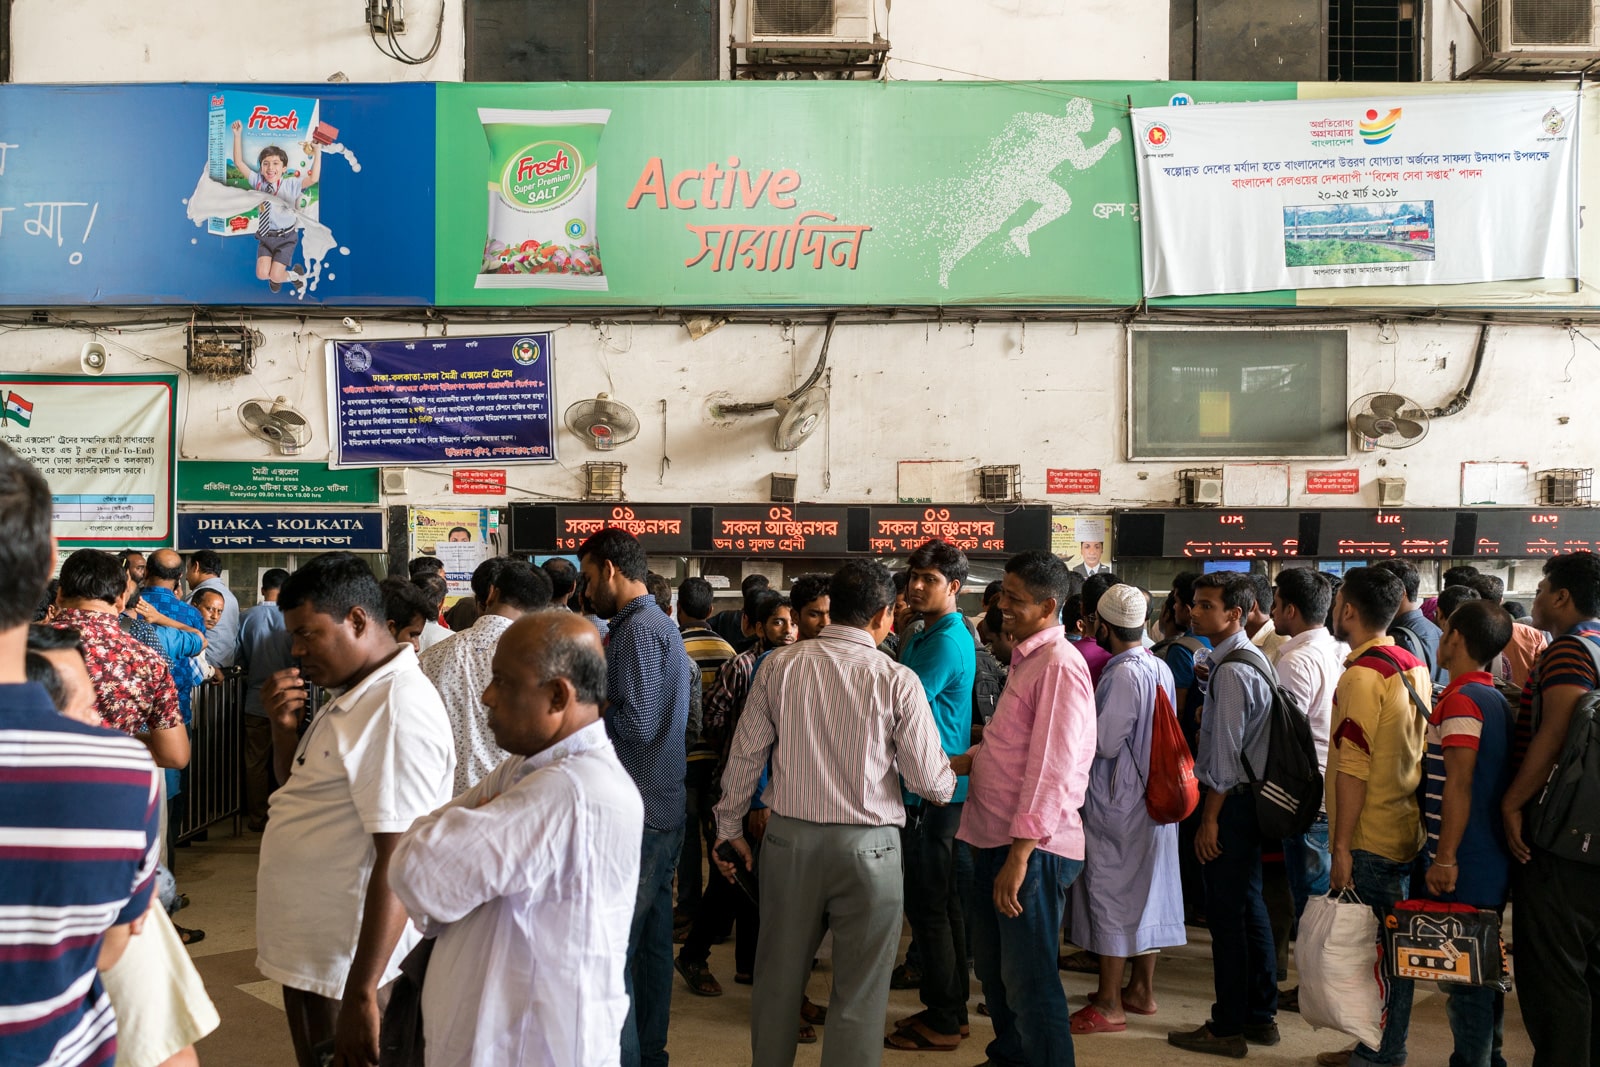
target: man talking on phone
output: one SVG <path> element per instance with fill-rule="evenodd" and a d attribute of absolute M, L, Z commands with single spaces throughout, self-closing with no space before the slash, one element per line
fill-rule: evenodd
<path fill-rule="evenodd" d="M 385 624 L 384 595 L 366 563 L 347 552 L 319 554 L 287 579 L 277 600 L 299 665 L 273 674 L 263 686 L 263 701 L 272 729 L 274 767 L 282 786 L 271 796 L 269 820 L 259 854 L 257 915 L 258 971 L 281 985 L 298 1067 L 374 1067 L 378 1063 L 381 1008 L 403 958 L 419 938 L 388 883 L 388 865 L 402 832 L 452 798 L 455 748 L 444 706 L 409 645 L 397 645 Z M 319 710 L 302 736 L 299 731 L 311 684 L 339 694 Z"/>

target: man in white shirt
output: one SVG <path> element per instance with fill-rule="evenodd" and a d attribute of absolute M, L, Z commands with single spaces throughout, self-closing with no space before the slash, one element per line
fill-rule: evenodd
<path fill-rule="evenodd" d="M 423 594 L 429 610 L 424 616 L 425 622 L 418 640 L 419 651 L 424 652 L 451 637 L 452 631 L 439 622 L 444 602 L 448 598 L 449 584 L 442 574 L 432 573 L 414 576 L 412 582 Z"/>
<path fill-rule="evenodd" d="M 598 713 L 606 697 L 606 663 L 597 631 L 572 612 L 540 612 L 511 623 L 493 656 L 492 678 L 483 696 L 495 742 L 511 755 L 482 781 L 442 809 L 417 821 L 398 843 L 389 882 L 415 922 L 436 940 L 422 989 L 421 1007 L 428 1067 L 615 1067 L 620 1061 L 620 1034 L 629 1006 L 623 974 L 639 876 L 644 815 L 639 791 L 618 758 Z"/>
<path fill-rule="evenodd" d="M 1244 626 L 1253 646 L 1258 649 L 1270 664 L 1276 665 L 1288 635 L 1278 632 L 1272 611 L 1274 600 L 1274 583 L 1263 573 L 1251 573 L 1250 577 L 1255 586 L 1257 597 L 1256 604 L 1245 618 Z"/>
<path fill-rule="evenodd" d="M 1272 605 L 1272 621 L 1279 634 L 1285 638 L 1278 650 L 1276 668 L 1280 684 L 1294 695 L 1309 718 L 1319 765 L 1326 772 L 1330 726 L 1335 689 L 1350 649 L 1332 635 L 1325 624 L 1332 597 L 1332 586 L 1326 575 L 1310 568 L 1292 568 L 1279 573 Z M 1309 896 L 1327 893 L 1330 865 L 1327 816 L 1322 812 L 1307 833 L 1283 840 L 1285 861 L 1297 917 L 1303 911 Z"/>
<path fill-rule="evenodd" d="M 273 794 L 259 861 L 256 924 L 259 972 L 282 985 L 291 1036 L 299 1067 L 320 1067 L 319 1052 L 332 1048 L 336 1062 L 349 1067 L 376 1067 L 379 1050 L 380 993 L 399 973 L 399 963 L 419 937 L 388 885 L 388 866 L 402 831 L 450 799 L 455 756 L 445 710 L 409 645 L 397 645 L 386 625 L 382 590 L 365 562 L 345 551 L 313 557 L 284 583 L 278 600 L 299 666 L 275 673 L 263 685 L 263 703 L 271 724 L 276 774 L 283 785 Z M 297 735 L 310 683 L 340 692 L 319 711 L 302 737 Z"/>
<path fill-rule="evenodd" d="M 479 565 L 471 579 L 479 616 L 470 629 L 452 635 L 420 655 L 421 670 L 437 688 L 445 706 L 454 738 L 456 754 L 454 796 L 467 791 L 503 762 L 507 754 L 494 741 L 481 697 L 489 683 L 492 663 L 498 644 L 510 626 L 526 613 L 541 610 L 550 604 L 551 581 L 545 573 L 520 560 L 494 557 Z"/>

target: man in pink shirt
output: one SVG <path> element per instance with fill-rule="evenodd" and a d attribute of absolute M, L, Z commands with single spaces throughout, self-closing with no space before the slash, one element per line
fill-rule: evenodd
<path fill-rule="evenodd" d="M 956 773 L 970 773 L 970 787 L 958 837 L 973 849 L 975 873 L 971 940 L 975 964 L 997 1035 L 985 1051 L 994 1067 L 1072 1067 L 1074 1062 L 1069 1009 L 1056 964 L 1067 890 L 1083 869 L 1084 836 L 1080 813 L 1096 748 L 1096 709 L 1088 668 L 1058 620 L 1070 580 L 1064 562 L 1047 552 L 1029 551 L 1009 559 L 998 603 L 1006 632 L 1016 643 L 1007 684 L 980 745 L 951 761 Z"/>

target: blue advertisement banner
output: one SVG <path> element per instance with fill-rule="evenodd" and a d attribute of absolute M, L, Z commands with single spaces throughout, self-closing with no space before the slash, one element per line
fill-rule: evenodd
<path fill-rule="evenodd" d="M 327 344 L 333 467 L 463 465 L 551 462 L 555 460 L 555 431 L 550 332 L 517 335 L 353 342 L 339 341 Z"/>
<path fill-rule="evenodd" d="M 433 300 L 435 185 L 434 86 L 426 84 L 373 86 L 326 84 L 278 88 L 159 84 L 79 86 L 0 85 L 0 303 L 11 305 L 427 305 Z"/>
<path fill-rule="evenodd" d="M 178 550 L 183 551 L 211 550 L 221 552 L 258 551 L 280 552 L 291 551 L 319 552 L 341 550 L 360 552 L 380 552 L 385 548 L 385 517 L 382 511 L 320 511 L 224 511 L 180 512 L 178 516 Z"/>

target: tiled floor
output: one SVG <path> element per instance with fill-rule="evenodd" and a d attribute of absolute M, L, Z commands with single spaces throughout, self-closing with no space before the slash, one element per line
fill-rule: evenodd
<path fill-rule="evenodd" d="M 277 986 L 263 980 L 254 967 L 255 865 L 257 834 L 234 839 L 221 827 L 209 841 L 177 852 L 178 882 L 193 904 L 178 916 L 181 924 L 205 929 L 207 938 L 191 950 L 222 1019 L 220 1028 L 198 1046 L 206 1067 L 266 1067 L 293 1063 Z M 1192 944 L 1163 955 L 1157 974 L 1159 1014 L 1150 1018 L 1131 1017 L 1126 1033 L 1076 1039 L 1078 1064 L 1129 1067 L 1216 1062 L 1207 1058 L 1178 1052 L 1165 1043 L 1166 1030 L 1197 1026 L 1205 1017 L 1212 999 L 1208 941 L 1204 931 L 1191 931 Z M 697 1067 L 749 1067 L 748 1034 L 749 989 L 731 982 L 731 943 L 714 948 L 711 963 L 727 991 L 721 998 L 704 999 L 687 994 L 680 980 L 675 986 L 669 1050 L 676 1062 Z M 1409 1067 L 1445 1067 L 1450 1056 L 1450 1037 L 1443 1010 L 1443 997 L 1434 989 L 1419 986 L 1409 1048 Z M 1249 1062 L 1272 1064 L 1311 1064 L 1317 1051 L 1347 1047 L 1352 1043 L 1337 1033 L 1315 1033 L 1297 1015 L 1279 1015 L 1284 1041 L 1274 1048 L 1251 1047 Z M 882 1062 L 889 1067 L 905 1067 L 930 1060 L 956 1067 L 982 1063 L 988 1019 L 973 1014 L 973 1037 L 951 1057 L 884 1051 Z M 1511 1064 L 1527 1064 L 1532 1057 L 1513 996 L 1507 1012 L 1506 1056 Z M 814 975 L 809 995 L 821 1004 L 828 1000 L 829 973 L 825 962 Z M 891 993 L 891 1014 L 906 1014 L 919 1008 L 914 991 Z M 1093 989 L 1091 976 L 1065 973 L 1061 978 L 1073 999 Z M 798 1065 L 819 1065 L 822 1045 L 800 1048 Z"/>

